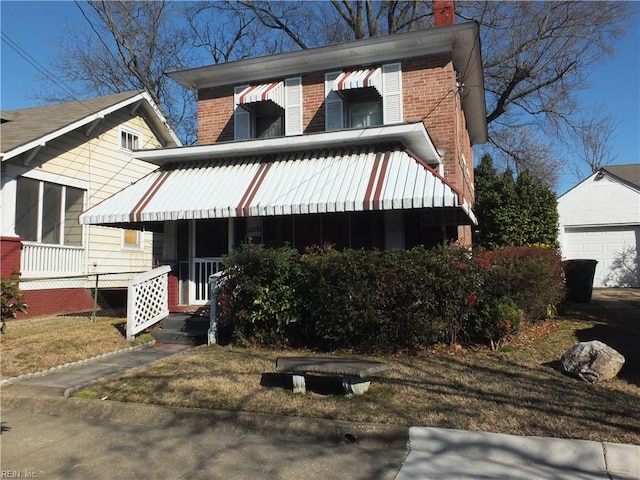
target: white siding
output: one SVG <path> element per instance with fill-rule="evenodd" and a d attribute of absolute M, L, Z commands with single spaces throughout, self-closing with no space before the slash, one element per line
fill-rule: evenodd
<path fill-rule="evenodd" d="M 566 226 L 628 224 L 640 224 L 640 192 L 624 184 L 617 182 L 606 175 L 598 180 L 596 174 L 589 178 L 559 198 L 558 205 L 558 210 L 560 217 L 560 223 Z"/>
<path fill-rule="evenodd" d="M 85 130 L 73 131 L 46 144 L 33 159 L 28 167 L 41 175 L 60 178 L 61 183 L 71 185 L 79 183 L 86 187 L 85 204 L 86 208 L 96 205 L 157 168 L 155 165 L 132 158 L 132 153 L 120 148 L 120 125 L 139 132 L 144 142 L 143 148 L 157 148 L 162 146 L 141 116 L 132 117 L 123 110 L 106 116 L 92 131 L 89 138 L 84 135 Z M 145 233 L 144 248 L 140 250 L 129 250 L 122 248 L 122 229 L 91 226 L 84 226 L 84 242 L 85 250 L 83 271 L 87 273 L 100 272 L 123 272 L 147 270 L 153 267 L 152 254 L 152 238 L 150 233 Z"/>
<path fill-rule="evenodd" d="M 594 287 L 639 286 L 639 271 L 637 254 L 640 249 L 640 191 L 607 175 L 601 176 L 594 174 L 558 199 L 558 207 L 560 226 L 559 239 L 564 259 L 593 259 L 598 261 L 594 281 Z"/>

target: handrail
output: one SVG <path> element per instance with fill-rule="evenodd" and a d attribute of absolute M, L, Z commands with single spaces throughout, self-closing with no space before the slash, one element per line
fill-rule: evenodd
<path fill-rule="evenodd" d="M 169 315 L 168 300 L 168 274 L 171 270 L 171 266 L 165 265 L 143 273 L 135 277 L 129 281 L 128 288 L 127 329 L 127 341 L 132 341 L 137 333 L 153 325 Z"/>

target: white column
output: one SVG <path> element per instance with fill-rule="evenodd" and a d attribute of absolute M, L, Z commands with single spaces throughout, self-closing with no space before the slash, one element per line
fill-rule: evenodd
<path fill-rule="evenodd" d="M 15 232 L 15 215 L 17 188 L 17 181 L 16 177 L 8 175 L 6 170 L 3 171 L 0 198 L 0 209 L 1 235 L 11 237 L 17 236 Z"/>

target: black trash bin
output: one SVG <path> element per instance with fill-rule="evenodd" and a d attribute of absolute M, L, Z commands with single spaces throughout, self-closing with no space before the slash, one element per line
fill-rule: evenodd
<path fill-rule="evenodd" d="M 567 300 L 572 302 L 587 303 L 591 301 L 593 286 L 593 282 L 597 261 L 592 259 L 575 259 L 571 260 L 567 260 L 563 262 L 567 291 Z"/>

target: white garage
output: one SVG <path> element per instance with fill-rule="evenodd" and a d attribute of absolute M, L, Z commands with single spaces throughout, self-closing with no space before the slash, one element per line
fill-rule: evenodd
<path fill-rule="evenodd" d="M 560 222 L 559 240 L 564 259 L 593 259 L 598 261 L 594 281 L 594 287 L 640 287 L 640 268 L 638 262 L 638 252 L 640 248 L 640 164 L 612 166 L 604 167 L 560 197 L 558 203 Z"/>

